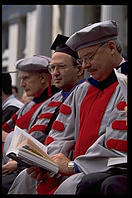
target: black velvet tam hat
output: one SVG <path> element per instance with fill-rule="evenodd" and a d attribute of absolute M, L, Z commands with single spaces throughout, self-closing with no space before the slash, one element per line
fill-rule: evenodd
<path fill-rule="evenodd" d="M 58 34 L 53 43 L 50 49 L 53 50 L 55 50 L 55 52 L 62 52 L 70 55 L 76 59 L 78 59 L 79 58 L 77 52 L 74 51 L 65 44 L 69 37 L 62 35 Z"/>

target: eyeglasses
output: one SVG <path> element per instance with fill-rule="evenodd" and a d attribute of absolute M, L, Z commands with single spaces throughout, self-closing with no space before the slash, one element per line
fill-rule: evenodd
<path fill-rule="evenodd" d="M 63 71 L 68 68 L 68 66 L 64 64 L 52 64 L 48 65 L 48 70 L 52 75 L 55 69 L 61 71 Z"/>
<path fill-rule="evenodd" d="M 88 57 L 87 55 L 89 54 L 87 54 L 83 57 L 79 59 L 77 59 L 77 63 L 82 65 L 83 62 L 87 63 L 85 64 L 90 64 L 90 63 L 94 58 L 100 48 L 106 44 L 108 43 L 103 43 L 99 45 L 99 46 L 92 55 Z"/>

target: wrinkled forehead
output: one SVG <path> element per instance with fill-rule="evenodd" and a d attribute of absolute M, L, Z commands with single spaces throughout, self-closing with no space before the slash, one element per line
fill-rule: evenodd
<path fill-rule="evenodd" d="M 33 76 L 39 74 L 38 72 L 28 71 L 23 71 L 19 70 L 18 72 L 18 76 L 19 78 L 27 76 Z"/>
<path fill-rule="evenodd" d="M 87 55 L 91 55 L 93 52 L 94 54 L 94 52 L 100 45 L 101 44 L 97 44 L 95 45 L 94 45 L 81 49 L 78 50 L 78 55 L 79 57 Z"/>

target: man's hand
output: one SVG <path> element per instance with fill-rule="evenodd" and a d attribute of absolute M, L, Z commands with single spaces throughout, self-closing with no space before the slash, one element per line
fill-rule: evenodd
<path fill-rule="evenodd" d="M 52 156 L 51 157 L 52 160 L 57 164 L 58 164 L 59 168 L 59 173 L 62 175 L 70 175 L 75 173 L 73 169 L 73 172 L 69 171 L 68 166 L 68 162 L 72 161 L 68 159 L 64 154 L 60 153 L 57 154 L 56 154 Z"/>
<path fill-rule="evenodd" d="M 68 166 L 68 162 L 70 161 L 64 154 L 60 153 L 59 154 L 55 154 L 55 155 L 49 157 L 59 166 L 59 173 L 62 175 L 70 175 L 75 173 L 73 169 L 73 172 L 69 171 Z M 42 180 L 43 179 L 47 179 L 49 176 L 49 172 L 45 170 L 45 174 L 40 168 L 33 166 L 34 167 L 27 168 L 27 174 L 32 178 L 37 180 L 38 181 Z"/>
<path fill-rule="evenodd" d="M 34 167 L 27 168 L 27 174 L 32 178 L 37 180 L 38 182 L 42 180 L 43 179 L 47 179 L 48 177 L 48 172 L 45 171 L 45 173 L 42 171 L 43 170 L 37 167 L 33 166 Z"/>
<path fill-rule="evenodd" d="M 9 159 L 9 161 L 5 164 L 2 166 L 2 174 L 3 176 L 16 170 L 17 168 L 17 162 L 11 159 Z"/>

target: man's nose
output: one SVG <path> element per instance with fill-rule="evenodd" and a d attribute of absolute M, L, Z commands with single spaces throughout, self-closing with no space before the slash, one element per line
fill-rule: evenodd
<path fill-rule="evenodd" d="M 59 68 L 55 67 L 53 73 L 53 75 L 58 75 L 59 73 Z"/>
<path fill-rule="evenodd" d="M 25 83 L 23 79 L 20 80 L 20 85 L 21 87 L 25 87 Z"/>
<path fill-rule="evenodd" d="M 89 69 L 87 68 L 91 67 L 91 63 L 89 62 L 83 61 L 82 64 L 82 68 L 85 69 Z"/>

